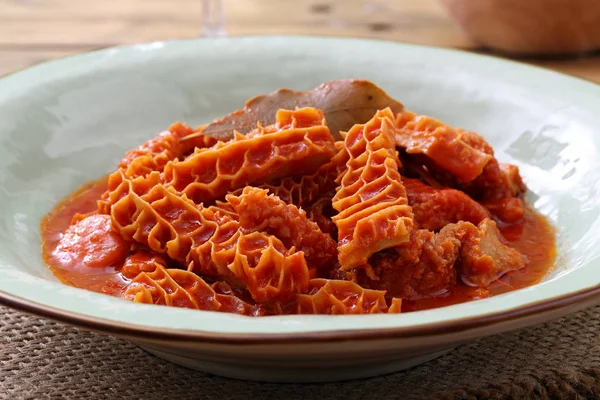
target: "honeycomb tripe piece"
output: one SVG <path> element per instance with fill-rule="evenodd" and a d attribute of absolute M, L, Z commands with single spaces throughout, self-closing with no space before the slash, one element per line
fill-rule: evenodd
<path fill-rule="evenodd" d="M 157 263 L 155 270 L 140 272 L 123 290 L 121 298 L 139 303 L 153 304 L 188 308 L 209 311 L 230 312 L 245 315 L 256 315 L 258 308 L 254 305 L 246 302 L 232 294 L 219 294 L 204 279 L 192 272 L 178 269 L 168 269 Z"/>
<path fill-rule="evenodd" d="M 164 256 L 144 250 L 137 250 L 128 256 L 120 270 L 121 275 L 128 279 L 132 279 L 139 275 L 142 272 L 153 272 L 158 265 L 165 267 L 167 265 L 167 261 Z"/>
<path fill-rule="evenodd" d="M 385 291 L 366 289 L 353 282 L 341 280 L 313 279 L 310 282 L 310 288 L 308 293 L 297 295 L 296 302 L 293 307 L 293 310 L 286 312 L 297 314 L 362 314 L 385 313 L 399 313 L 401 310 L 401 299 L 397 298 L 393 298 L 389 307 L 385 297 Z"/>
<path fill-rule="evenodd" d="M 340 173 L 346 168 L 346 164 L 349 158 L 343 141 L 337 141 L 335 144 L 335 154 L 330 161 L 320 167 L 315 173 L 307 175 L 286 177 L 278 181 L 258 186 L 264 189 L 268 189 L 270 193 L 275 195 L 282 199 L 284 202 L 305 208 L 320 200 L 324 196 L 336 188 L 336 180 Z"/>
<path fill-rule="evenodd" d="M 170 162 L 165 166 L 164 179 L 167 185 L 186 195 L 196 203 L 211 202 L 238 188 L 258 183 L 269 182 L 286 176 L 312 174 L 322 165 L 328 162 L 335 153 L 334 139 L 325 122 L 322 111 L 312 108 L 305 108 L 292 111 L 279 109 L 276 116 L 277 124 L 265 127 L 258 126 L 256 130 L 245 136 L 237 133 L 232 140 L 224 143 L 220 142 L 211 148 L 198 149 L 184 160 Z"/>
<path fill-rule="evenodd" d="M 338 229 L 338 243 L 339 261 L 341 270 L 348 270 L 352 268 L 364 268 L 371 273 L 367 262 L 370 256 L 381 250 L 398 245 L 408 240 L 413 223 L 413 213 L 408 203 L 405 189 L 402 183 L 399 171 L 399 162 L 395 148 L 393 113 L 389 108 L 378 112 L 368 123 L 353 126 L 345 135 L 345 146 L 349 156 L 347 167 L 338 179 L 339 186 L 332 202 L 333 208 L 340 212 L 332 218 Z"/>
<path fill-rule="evenodd" d="M 188 126 L 179 122 L 176 122 L 163 132 L 134 149 L 127 152 L 118 165 L 118 170 L 112 174 L 121 175 L 129 179 L 133 179 L 137 177 L 144 177 L 154 172 L 162 172 L 166 164 L 174 159 L 181 158 L 193 151 L 196 148 L 202 148 L 209 147 L 217 143 L 216 139 L 206 136 L 201 133 L 201 128 L 195 130 Z M 99 202 L 99 211 L 102 213 L 108 213 L 112 202 L 108 198 L 108 192 L 105 192 Z"/>
<path fill-rule="evenodd" d="M 238 214 L 240 224 L 245 230 L 264 232 L 278 238 L 286 248 L 294 248 L 298 251 L 302 251 L 309 266 L 314 267 L 320 270 L 331 268 L 337 260 L 337 244 L 330 235 L 322 232 L 317 224 L 308 219 L 305 211 L 292 204 L 287 204 L 277 196 L 269 195 L 267 190 L 247 186 L 239 195 L 230 194 L 226 198 Z"/>
<path fill-rule="evenodd" d="M 112 206 L 125 196 L 132 192 L 140 196 L 146 194 L 156 185 L 161 183 L 161 177 L 159 171 L 153 171 L 144 176 L 128 177 L 123 170 L 119 169 L 108 176 L 106 192 L 102 195 L 102 199 L 97 202 L 98 206 L 98 212 L 102 214 L 110 214 Z"/>
<path fill-rule="evenodd" d="M 217 143 L 216 139 L 201 134 L 201 131 L 195 130 L 188 126 L 179 122 L 176 122 L 163 132 L 134 149 L 127 152 L 119 164 L 119 169 L 123 170 L 126 176 L 131 177 L 142 176 L 152 171 L 162 171 L 167 162 L 179 157 L 183 157 L 195 148 L 204 148 L 212 146 Z M 181 140 L 185 138 L 193 138 L 189 140 Z"/>
<path fill-rule="evenodd" d="M 516 166 L 498 162 L 491 147 L 484 138 L 474 132 L 452 127 L 431 117 L 420 115 L 404 110 L 396 115 L 396 144 L 405 151 L 409 160 L 426 166 L 428 173 L 444 185 L 464 191 L 492 211 L 497 218 L 507 223 L 515 223 L 524 217 L 524 206 L 520 197 L 527 189 Z"/>
<path fill-rule="evenodd" d="M 306 211 L 309 220 L 317 223 L 322 231 L 329 234 L 337 241 L 337 228 L 330 218 L 336 213 L 331 206 L 332 199 L 335 194 L 335 190 L 337 186 L 336 179 L 345 168 L 349 157 L 342 141 L 335 141 L 336 153 L 329 162 L 321 166 L 314 174 L 297 177 L 293 176 L 286 177 L 276 182 L 260 185 L 259 187 L 278 197 L 286 203 L 294 205 Z M 235 193 L 241 193 L 240 189 Z"/>
<path fill-rule="evenodd" d="M 403 149 L 409 154 L 422 154 L 439 168 L 455 176 L 462 182 L 469 182 L 480 176 L 488 162 L 493 159 L 491 155 L 474 147 L 464 139 L 461 132 L 431 117 L 420 115 L 404 110 L 396 115 L 395 122 L 396 127 L 395 138 L 397 146 Z"/>
<path fill-rule="evenodd" d="M 138 182 L 135 186 L 130 180 L 124 180 L 115 191 L 125 193 L 111 208 L 112 227 L 126 240 L 140 243 L 157 253 L 166 255 L 189 270 L 215 280 L 224 280 L 235 286 L 247 289 L 256 301 L 262 302 L 274 299 L 285 299 L 306 290 L 311 275 L 303 253 L 285 247 L 279 239 L 262 232 L 244 233 L 238 221 L 232 218 L 229 210 L 223 210 L 217 206 L 205 207 L 195 204 L 188 198 L 161 184 L 155 184 L 147 193 L 140 195 L 133 188 L 146 186 Z"/>

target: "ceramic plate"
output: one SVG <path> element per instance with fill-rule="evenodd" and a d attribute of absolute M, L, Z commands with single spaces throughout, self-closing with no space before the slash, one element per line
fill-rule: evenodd
<path fill-rule="evenodd" d="M 455 51 L 377 41 L 304 37 L 247 37 L 156 43 L 110 49 L 46 63 L 0 79 L 0 300 L 9 306 L 128 339 L 161 356 L 181 364 L 230 377 L 276 381 L 319 381 L 371 376 L 415 365 L 471 339 L 546 321 L 600 301 L 600 217 L 600 133 L 600 87 L 592 83 L 521 64 Z M 518 165 L 530 190 L 530 200 L 558 229 L 558 260 L 555 269 L 539 285 L 486 299 L 434 310 L 395 315 L 334 316 L 280 316 L 259 318 L 137 304 L 59 284 L 41 260 L 39 222 L 55 203 L 81 184 L 112 171 L 123 154 L 179 119 L 195 126 L 239 108 L 247 98 L 283 87 L 305 90 L 329 80 L 359 77 L 373 81 L 412 110 L 482 134 L 493 145 L 498 159 Z"/>

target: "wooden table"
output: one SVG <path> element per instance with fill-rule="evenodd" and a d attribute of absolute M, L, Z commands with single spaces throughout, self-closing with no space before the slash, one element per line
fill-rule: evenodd
<path fill-rule="evenodd" d="M 0 75 L 34 64 L 63 56 L 116 45 L 161 40 L 199 37 L 201 28 L 202 0 L 12 0 L 0 0 Z M 460 30 L 437 0 L 343 0 L 222 0 L 227 34 L 232 35 L 263 34 L 306 34 L 368 37 L 480 51 Z M 528 60 L 524 61 L 595 81 L 600 83 L 600 54 L 584 58 L 563 60 Z"/>

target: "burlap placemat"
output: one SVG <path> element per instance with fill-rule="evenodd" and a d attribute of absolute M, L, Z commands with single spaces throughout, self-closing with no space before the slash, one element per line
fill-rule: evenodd
<path fill-rule="evenodd" d="M 108 398 L 113 399 L 244 399 L 385 399 L 389 398 L 410 399 L 432 398 L 453 399 L 555 398 L 574 399 L 600 399 L 600 305 L 554 322 L 511 333 L 486 338 L 464 345 L 433 361 L 406 371 L 373 379 L 327 384 L 273 384 L 236 381 L 185 369 L 153 357 L 130 343 L 113 337 L 89 332 L 0 307 L 0 396 L 4 399 L 32 399 L 55 398 L 84 399 Z"/>

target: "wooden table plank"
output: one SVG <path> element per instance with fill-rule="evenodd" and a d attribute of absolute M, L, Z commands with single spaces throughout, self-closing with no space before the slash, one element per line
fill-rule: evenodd
<path fill-rule="evenodd" d="M 600 55 L 595 55 L 597 56 L 584 57 L 576 59 L 561 60 L 539 61 L 531 62 L 532 64 L 546 68 L 549 68 L 564 73 L 593 81 L 600 84 Z"/>
<path fill-rule="evenodd" d="M 43 61 L 67 55 L 115 45 L 182 38 L 192 38 L 201 35 L 202 0 L 173 0 L 168 2 L 161 0 L 0 0 L 0 75 Z M 347 0 L 342 1 L 324 0 L 222 0 L 227 33 L 231 35 L 266 34 L 303 34 L 366 37 L 473 50 L 476 46 L 465 36 L 448 15 L 438 0 Z M 600 56 L 575 60 L 557 61 L 526 61 L 531 63 L 600 82 Z"/>
<path fill-rule="evenodd" d="M 82 43 L 97 44 L 132 43 L 179 38 L 195 37 L 200 34 L 202 13 L 200 0 L 174 0 L 170 2 L 159 0 L 74 0 L 0 0 L 0 48 L 7 46 L 39 44 L 70 45 Z M 381 1 L 346 0 L 342 2 L 325 1 L 223 0 L 226 27 L 230 34 L 285 33 L 324 34 L 347 36 L 376 37 L 434 45 L 466 48 L 472 45 L 447 15 L 437 0 L 420 0 L 417 4 L 411 0 Z"/>
<path fill-rule="evenodd" d="M 0 76 L 46 61 L 51 60 L 73 54 L 77 54 L 79 51 L 67 50 L 46 50 L 24 51 L 4 51 L 0 50 Z"/>
<path fill-rule="evenodd" d="M 306 2 L 300 1 L 295 2 L 262 0 L 225 0 L 233 6 L 225 9 L 225 18 L 228 25 L 228 33 L 235 34 L 284 33 L 365 37 L 458 48 L 470 48 L 475 45 L 458 29 L 437 0 L 403 1 L 394 0 L 380 1 L 346 0 L 325 5 L 321 2 L 310 1 Z M 270 7 L 264 6 L 271 3 Z"/>

